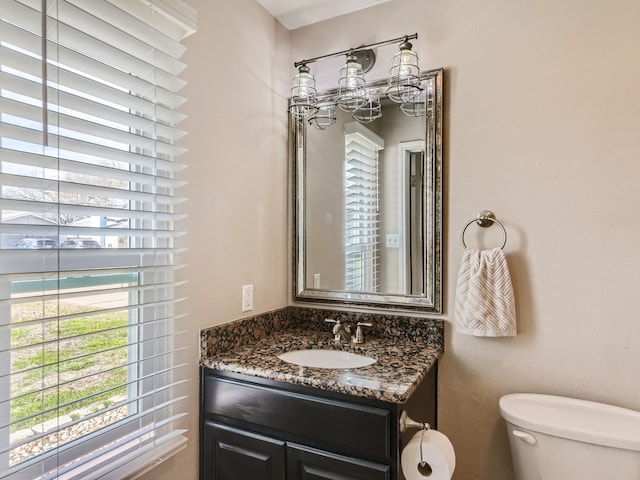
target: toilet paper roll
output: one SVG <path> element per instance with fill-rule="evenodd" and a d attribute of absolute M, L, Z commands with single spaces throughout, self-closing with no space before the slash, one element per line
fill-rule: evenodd
<path fill-rule="evenodd" d="M 407 480 L 423 480 L 427 478 L 431 480 L 450 480 L 453 474 L 455 467 L 455 453 L 452 445 L 448 438 L 443 434 L 435 430 L 430 429 L 425 431 L 421 442 L 422 431 L 418 431 L 411 439 L 402 452 L 401 457 L 401 466 L 403 474 Z M 422 446 L 422 458 L 426 465 L 421 465 L 421 456 L 420 449 Z"/>

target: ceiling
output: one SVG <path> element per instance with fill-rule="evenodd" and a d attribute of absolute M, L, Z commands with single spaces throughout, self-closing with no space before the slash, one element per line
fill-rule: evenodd
<path fill-rule="evenodd" d="M 284 25 L 289 30 L 295 29 L 331 18 L 387 2 L 392 0 L 257 0 L 260 4 Z"/>

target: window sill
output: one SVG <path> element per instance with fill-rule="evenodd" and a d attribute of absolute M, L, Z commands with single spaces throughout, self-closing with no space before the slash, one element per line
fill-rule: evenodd
<path fill-rule="evenodd" d="M 183 434 L 185 430 L 175 432 L 171 437 L 162 441 L 156 445 L 151 444 L 147 447 L 137 448 L 138 440 L 133 441 L 109 452 L 82 466 L 60 476 L 58 480 L 135 480 L 159 465 L 176 454 L 187 446 L 188 439 Z"/>

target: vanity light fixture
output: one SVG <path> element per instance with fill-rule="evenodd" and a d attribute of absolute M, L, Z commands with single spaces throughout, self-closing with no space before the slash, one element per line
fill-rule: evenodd
<path fill-rule="evenodd" d="M 293 80 L 292 94 L 289 105 L 289 110 L 294 117 L 304 119 L 312 126 L 324 130 L 336 122 L 335 105 L 346 112 L 351 112 L 354 119 L 361 123 L 370 123 L 382 115 L 381 103 L 384 96 L 389 97 L 392 101 L 400 104 L 400 110 L 408 116 L 417 116 L 424 115 L 425 108 L 418 103 L 424 100 L 419 74 L 418 58 L 409 40 L 417 39 L 417 34 L 409 35 L 296 62 L 293 64 L 299 70 Z M 337 92 L 334 102 L 317 103 L 315 81 L 307 64 L 335 56 L 346 55 L 344 66 L 340 69 Z M 375 63 L 375 53 L 369 47 L 387 45 L 400 42 L 398 53 L 393 57 L 388 86 L 384 89 L 367 90 L 364 75 Z"/>
<path fill-rule="evenodd" d="M 293 85 L 291 89 L 291 101 L 289 110 L 295 117 L 302 118 L 307 118 L 318 111 L 316 104 L 316 92 L 315 79 L 306 63 L 301 63 L 298 67 L 298 72 L 293 80 Z"/>

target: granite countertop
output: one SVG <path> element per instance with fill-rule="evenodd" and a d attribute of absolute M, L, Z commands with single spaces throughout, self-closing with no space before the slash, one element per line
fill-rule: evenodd
<path fill-rule="evenodd" d="M 404 403 L 436 363 L 443 351 L 442 331 L 443 327 L 441 320 L 390 317 L 386 316 L 358 314 L 353 318 L 345 317 L 344 312 L 330 312 L 334 317 L 328 317 L 327 311 L 318 312 L 313 309 L 287 307 L 277 311 L 215 327 L 201 331 L 201 348 L 200 365 L 207 368 L 242 374 L 394 403 Z M 320 348 L 347 350 L 375 358 L 376 362 L 372 365 L 353 369 L 333 369 L 302 367 L 282 361 L 276 356 L 289 350 Z M 365 344 L 334 343 L 330 325 L 325 324 L 324 319 L 342 316 L 344 322 L 354 324 L 358 321 L 371 321 L 375 325 L 370 329 L 365 329 Z"/>

